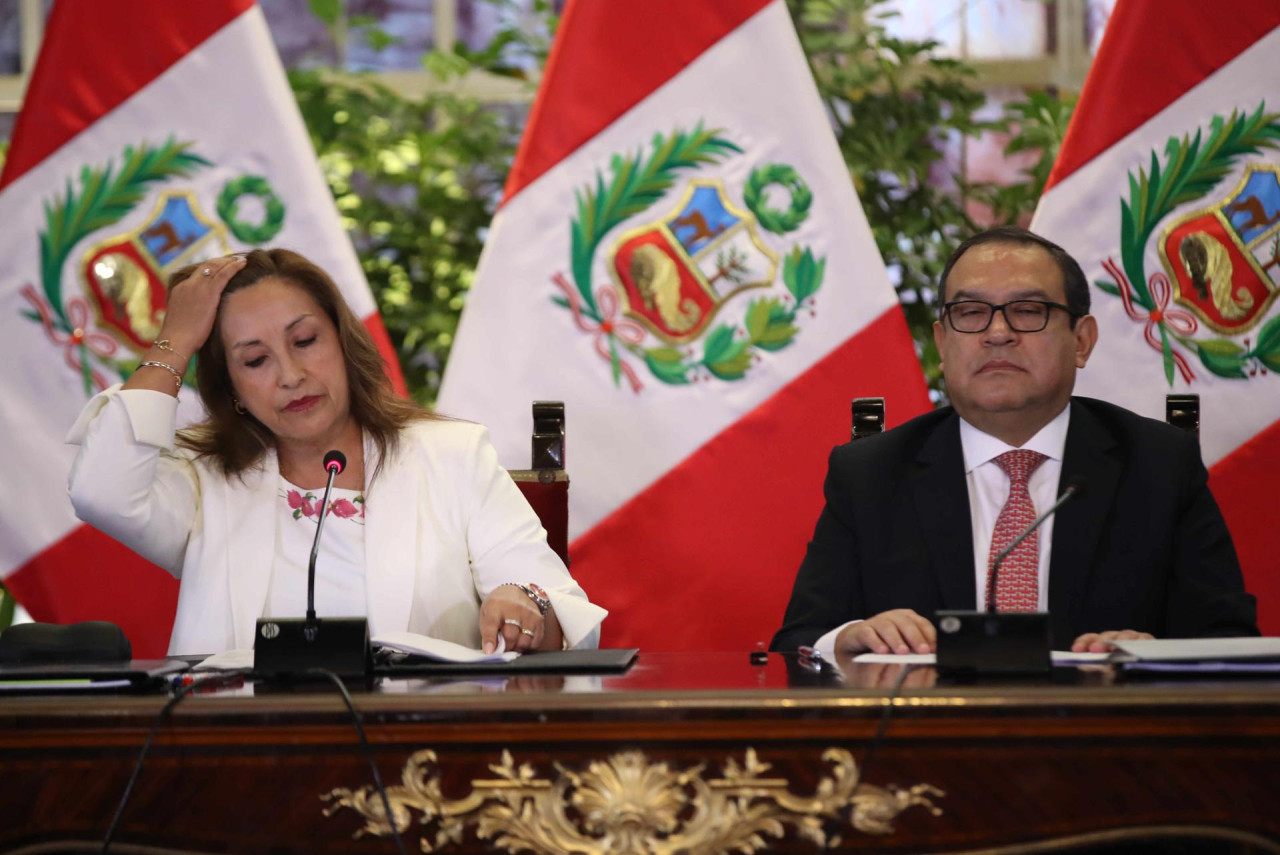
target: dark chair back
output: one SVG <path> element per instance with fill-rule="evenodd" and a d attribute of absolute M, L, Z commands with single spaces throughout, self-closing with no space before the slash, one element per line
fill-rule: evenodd
<path fill-rule="evenodd" d="M 533 422 L 531 468 L 524 470 L 508 470 L 511 476 L 538 516 L 547 534 L 549 545 L 568 567 L 568 498 L 569 478 L 565 469 L 565 418 L 563 402 L 534 402 L 532 406 Z"/>
<path fill-rule="evenodd" d="M 851 405 L 852 415 L 852 427 L 851 438 L 855 440 L 883 432 L 885 421 L 885 398 L 876 397 L 872 398 L 854 398 Z"/>
<path fill-rule="evenodd" d="M 1170 424 L 1188 431 L 1199 439 L 1200 419 L 1200 400 L 1198 394 L 1167 394 L 1166 399 L 1166 421 Z"/>

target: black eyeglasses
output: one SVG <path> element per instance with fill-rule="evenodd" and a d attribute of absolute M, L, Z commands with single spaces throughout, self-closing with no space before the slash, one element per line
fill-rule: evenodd
<path fill-rule="evenodd" d="M 1067 305 L 1049 301 L 1035 300 L 1019 300 L 997 305 L 977 300 L 951 301 L 943 305 L 943 314 L 955 331 L 963 333 L 980 333 L 988 330 L 996 311 L 1000 311 L 1010 329 L 1017 332 L 1029 333 L 1042 331 L 1047 327 L 1052 309 L 1060 309 L 1075 317 Z"/>

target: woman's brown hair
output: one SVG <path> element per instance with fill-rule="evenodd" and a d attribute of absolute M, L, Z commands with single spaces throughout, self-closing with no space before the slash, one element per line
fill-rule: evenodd
<path fill-rule="evenodd" d="M 396 396 L 386 373 L 383 359 L 364 324 L 350 310 L 333 280 L 320 268 L 296 252 L 277 248 L 245 252 L 246 264 L 228 283 L 222 295 L 223 305 L 228 296 L 271 276 L 292 283 L 306 292 L 328 316 L 336 328 L 346 368 L 352 417 L 373 440 L 379 452 L 379 462 L 369 480 L 373 480 L 397 445 L 400 431 L 412 421 L 438 418 L 416 404 Z M 250 414 L 237 412 L 220 329 L 222 311 L 221 306 L 209 337 L 197 354 L 196 384 L 209 418 L 178 433 L 178 444 L 216 461 L 226 477 L 238 476 L 261 463 L 264 453 L 275 446 L 274 434 Z M 201 267 L 198 263 L 175 271 L 169 281 L 171 289 Z"/>

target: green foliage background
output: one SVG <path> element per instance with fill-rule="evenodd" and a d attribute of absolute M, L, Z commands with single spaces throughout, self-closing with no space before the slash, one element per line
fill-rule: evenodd
<path fill-rule="evenodd" d="M 788 0 L 788 5 L 874 236 L 893 278 L 930 386 L 941 394 L 941 378 L 931 330 L 935 284 L 949 250 L 960 238 L 985 224 L 1026 220 L 1042 190 L 1075 100 L 1034 91 L 995 122 L 976 118 L 985 101 L 968 64 L 938 55 L 938 43 L 897 38 L 888 33 L 883 0 Z M 434 401 L 465 297 L 521 131 L 526 108 L 485 106 L 457 94 L 435 94 L 419 100 L 404 98 L 371 78 L 308 71 L 290 76 L 333 196 L 355 243 L 415 398 L 427 404 Z M 1021 181 L 1008 186 L 955 182 L 946 188 L 937 181 L 944 142 L 958 135 L 972 137 L 991 130 L 1013 133 L 1006 152 L 1040 151 L 1039 160 Z M 425 66 L 444 82 L 475 69 L 511 76 L 513 55 L 541 62 L 556 23 L 546 4 L 539 4 L 540 36 L 504 29 L 485 50 L 429 54 Z M 337 6 L 326 0 L 313 0 L 312 11 L 333 22 Z M 981 202 L 991 221 L 979 224 L 971 220 L 969 202 Z M 363 25 L 372 44 L 387 41 L 370 25 Z"/>

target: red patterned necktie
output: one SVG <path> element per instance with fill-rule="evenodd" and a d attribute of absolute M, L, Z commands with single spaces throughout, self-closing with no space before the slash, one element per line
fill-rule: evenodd
<path fill-rule="evenodd" d="M 1018 449 L 1000 455 L 993 460 L 1010 478 L 1010 491 L 1005 504 L 998 516 L 993 531 L 988 562 L 988 590 L 991 584 L 991 573 L 996 557 L 1014 541 L 1035 519 L 1036 513 L 1028 488 L 1028 479 L 1048 457 L 1032 450 Z M 1038 608 L 1038 530 L 1021 542 L 1001 563 L 996 583 L 995 602 L 998 611 L 1033 612 Z"/>

